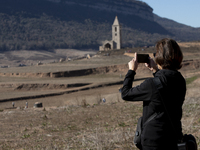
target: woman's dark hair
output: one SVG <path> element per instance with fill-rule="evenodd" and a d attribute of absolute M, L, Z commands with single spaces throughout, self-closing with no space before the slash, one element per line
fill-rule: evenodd
<path fill-rule="evenodd" d="M 162 66 L 163 69 L 167 69 L 176 70 L 180 69 L 182 66 L 181 64 L 183 59 L 183 55 L 181 50 L 179 46 L 175 40 L 167 38 L 157 41 L 156 48 L 155 62 L 161 66 Z"/>

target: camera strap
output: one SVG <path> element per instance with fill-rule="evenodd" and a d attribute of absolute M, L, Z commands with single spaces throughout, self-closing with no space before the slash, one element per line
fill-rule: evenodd
<path fill-rule="evenodd" d="M 145 127 L 147 123 L 154 119 L 158 114 L 156 112 L 150 116 L 144 124 L 143 127 Z"/>

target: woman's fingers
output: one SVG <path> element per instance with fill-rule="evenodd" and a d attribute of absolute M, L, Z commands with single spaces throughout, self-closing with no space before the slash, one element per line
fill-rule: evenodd
<path fill-rule="evenodd" d="M 137 63 L 137 53 L 135 53 L 135 60 Z"/>

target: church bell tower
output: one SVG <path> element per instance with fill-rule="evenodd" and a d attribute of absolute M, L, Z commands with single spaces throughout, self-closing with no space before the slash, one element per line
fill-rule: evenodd
<path fill-rule="evenodd" d="M 112 26 L 112 41 L 114 42 L 113 45 L 113 49 L 121 49 L 121 27 L 118 20 L 118 18 L 116 15 L 114 22 Z"/>

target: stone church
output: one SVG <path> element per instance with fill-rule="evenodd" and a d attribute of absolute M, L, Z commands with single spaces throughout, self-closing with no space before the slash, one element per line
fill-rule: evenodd
<path fill-rule="evenodd" d="M 121 49 L 121 27 L 118 20 L 118 18 L 116 15 L 114 22 L 112 26 L 112 39 L 111 41 L 105 40 L 107 41 L 103 41 L 103 45 L 99 47 L 99 51 L 104 51 L 117 49 Z"/>

